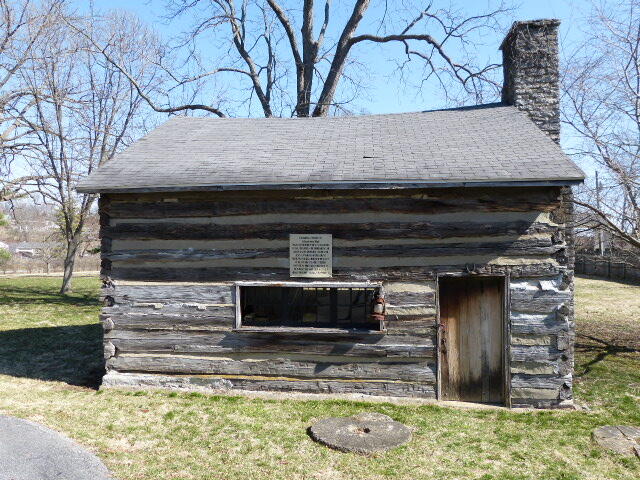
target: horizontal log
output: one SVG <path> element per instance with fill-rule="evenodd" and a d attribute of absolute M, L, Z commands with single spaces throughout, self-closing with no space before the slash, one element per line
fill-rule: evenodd
<path fill-rule="evenodd" d="M 436 312 L 435 304 L 402 305 L 400 306 L 386 304 L 385 311 L 386 315 L 394 318 L 397 317 L 415 317 L 419 316 L 424 317 L 430 317 L 435 316 Z"/>
<path fill-rule="evenodd" d="M 173 239 L 146 239 L 136 240 L 118 239 L 113 241 L 111 250 L 117 251 L 128 250 L 184 250 L 188 249 L 201 250 L 231 250 L 239 248 L 256 250 L 285 249 L 289 248 L 289 239 L 243 239 L 240 246 L 237 240 L 229 239 L 205 239 L 195 240 Z M 404 245 L 415 245 L 426 246 L 430 245 L 464 243 L 506 243 L 518 241 L 529 241 L 540 240 L 552 244 L 558 243 L 551 232 L 531 235 L 499 235 L 459 237 L 454 237 L 446 239 L 422 239 L 418 240 L 410 238 L 373 239 L 347 240 L 333 238 L 333 248 L 373 247 L 378 246 L 391 246 L 400 247 Z"/>
<path fill-rule="evenodd" d="M 109 296 L 118 304 L 145 303 L 192 303 L 215 304 L 233 304 L 235 300 L 235 287 L 231 285 L 119 285 L 115 287 L 102 289 L 101 293 L 102 297 Z"/>
<path fill-rule="evenodd" d="M 132 314 L 136 315 L 151 314 L 191 316 L 189 315 L 204 316 L 209 318 L 226 319 L 235 319 L 235 305 L 199 304 L 201 303 L 183 304 L 164 304 L 159 302 L 155 303 L 133 303 L 129 304 L 117 304 L 111 307 L 103 307 L 102 314 L 107 315 L 117 315 Z"/>
<path fill-rule="evenodd" d="M 510 292 L 511 300 L 516 302 L 539 301 L 555 302 L 559 304 L 565 302 L 570 301 L 572 297 L 572 292 L 569 290 L 535 290 L 511 289 Z"/>
<path fill-rule="evenodd" d="M 567 290 L 570 282 L 566 275 L 561 274 L 542 279 L 543 278 L 521 278 L 513 280 L 510 284 L 510 289 L 515 292 L 524 295 L 534 295 L 539 294 L 544 291 L 550 291 L 555 292 Z"/>
<path fill-rule="evenodd" d="M 572 375 L 573 371 L 573 363 L 569 358 L 565 359 L 511 362 L 510 368 L 512 374 L 537 375 L 544 375 L 565 376 Z"/>
<path fill-rule="evenodd" d="M 418 267 L 352 267 L 341 269 L 334 266 L 333 277 L 323 280 L 360 281 L 367 280 L 371 282 L 385 281 L 432 280 L 439 273 L 450 273 L 468 274 L 468 268 L 474 268 L 477 273 L 491 275 L 503 275 L 509 272 L 512 277 L 524 276 L 528 277 L 535 276 L 544 277 L 558 273 L 561 269 L 556 263 L 550 262 L 511 265 L 491 264 L 433 265 Z M 260 267 L 179 267 L 171 266 L 123 268 L 115 264 L 110 275 L 115 280 L 206 282 L 218 282 L 243 280 L 282 281 L 291 280 L 288 268 Z"/>
<path fill-rule="evenodd" d="M 202 390 L 215 392 L 233 389 L 237 389 L 253 391 L 271 391 L 338 394 L 354 393 L 370 395 L 430 398 L 435 398 L 435 389 L 433 385 L 399 381 L 346 381 L 319 379 L 306 379 L 258 377 L 226 376 L 187 376 L 132 373 L 122 373 L 115 371 L 110 371 L 103 379 L 102 387 L 141 388 L 159 388 L 189 390 Z"/>
<path fill-rule="evenodd" d="M 546 346 L 511 345 L 510 350 L 511 356 L 511 360 L 515 362 L 534 361 L 552 361 L 567 358 L 565 352 L 558 350 L 554 345 Z"/>
<path fill-rule="evenodd" d="M 234 327 L 235 321 L 235 316 L 219 316 L 207 314 L 181 314 L 153 313 L 139 314 L 128 313 L 124 314 L 103 314 L 101 318 L 111 321 L 109 330 L 115 329 L 128 330 L 136 329 L 153 330 L 189 330 L 212 331 L 229 331 Z"/>
<path fill-rule="evenodd" d="M 405 334 L 413 334 L 429 336 L 433 337 L 433 343 L 435 343 L 436 336 L 437 332 L 435 327 L 425 325 L 407 326 L 391 323 L 386 325 L 385 329 L 388 334 L 398 335 Z"/>
<path fill-rule="evenodd" d="M 445 196 L 404 195 L 374 196 L 359 199 L 356 195 L 327 198 L 255 198 L 260 196 L 245 195 L 239 198 L 220 197 L 178 198 L 176 202 L 169 202 L 156 198 L 139 199 L 138 201 L 114 201 L 104 210 L 112 216 L 120 218 L 208 217 L 238 215 L 301 213 L 334 213 L 363 212 L 421 213 L 426 214 L 470 211 L 493 212 L 507 211 L 512 212 L 528 212 L 532 211 L 549 212 L 556 208 L 557 196 L 548 192 L 534 192 L 529 196 L 521 192 L 516 195 L 487 195 L 483 198 L 476 198 L 471 195 Z"/>
<path fill-rule="evenodd" d="M 314 378 L 368 379 L 379 379 L 402 380 L 426 383 L 435 383 L 435 363 L 426 361 L 398 362 L 343 362 L 327 361 L 326 356 L 323 361 L 292 359 L 279 357 L 238 359 L 228 358 L 215 358 L 169 355 L 130 355 L 124 354 L 110 359 L 107 364 L 107 368 L 123 372 L 138 372 L 180 374 L 250 375 Z"/>
<path fill-rule="evenodd" d="M 550 409 L 573 409 L 573 401 L 557 398 L 550 400 L 529 400 L 520 398 L 522 399 L 512 399 L 511 406 L 513 408 L 527 408 Z"/>
<path fill-rule="evenodd" d="M 167 266 L 150 267 L 122 268 L 116 265 L 111 271 L 111 278 L 115 280 L 156 281 L 171 281 L 192 282 L 215 281 L 262 280 L 272 280 L 285 281 L 290 280 L 289 269 L 281 268 L 251 268 L 201 267 L 195 266 L 187 268 L 165 267 Z M 359 279 L 354 276 L 350 276 L 346 279 Z"/>
<path fill-rule="evenodd" d="M 444 189 L 440 188 L 410 187 L 402 189 L 327 189 L 307 189 L 281 190 L 277 189 L 247 190 L 150 192 L 111 193 L 101 195 L 108 197 L 110 206 L 120 202 L 149 202 L 153 201 L 170 203 L 177 202 L 204 201 L 267 201 L 278 200 L 297 201 L 307 199 L 342 199 L 346 200 L 361 199 L 396 199 L 400 198 L 423 199 L 450 200 L 455 201 L 470 198 L 482 203 L 499 202 L 508 205 L 512 202 L 534 200 L 556 202 L 561 199 L 561 187 L 536 186 L 520 187 L 500 187 L 501 196 L 496 196 L 495 188 L 478 186 L 474 187 L 466 187 Z"/>
<path fill-rule="evenodd" d="M 521 312 L 538 313 L 542 314 L 555 312 L 568 302 L 571 298 L 563 297 L 542 297 L 530 299 L 515 298 L 512 296 L 510 300 L 511 310 L 514 312 Z"/>
<path fill-rule="evenodd" d="M 421 304 L 435 306 L 435 291 L 417 292 L 389 292 L 385 287 L 385 299 L 386 303 L 397 306 Z"/>
<path fill-rule="evenodd" d="M 518 387 L 518 388 L 511 388 L 512 406 L 516 407 L 521 406 L 531 406 L 544 407 L 548 404 L 540 404 L 539 400 L 558 401 L 560 400 L 560 393 L 559 388 L 553 389 Z M 551 402 L 552 404 L 556 402 Z"/>
<path fill-rule="evenodd" d="M 532 334 L 536 335 L 555 334 L 568 331 L 570 326 L 567 320 L 554 312 L 545 314 L 520 313 L 512 311 L 510 316 L 511 320 L 511 330 L 513 334 Z"/>
<path fill-rule="evenodd" d="M 435 388 L 433 384 L 423 384 L 415 382 L 389 381 L 354 381 L 344 382 L 321 379 L 306 380 L 296 379 L 242 378 L 225 377 L 232 383 L 234 388 L 249 390 L 260 391 L 302 392 L 313 393 L 340 394 L 354 393 L 368 395 L 435 398 Z"/>
<path fill-rule="evenodd" d="M 522 362 L 511 362 L 510 369 L 511 374 L 540 375 L 557 375 L 561 372 L 557 360 L 556 362 L 546 361 L 547 362 L 541 361 L 536 362 L 528 361 Z"/>
<path fill-rule="evenodd" d="M 441 222 L 353 223 L 332 224 L 314 223 L 273 223 L 234 225 L 174 223 L 123 223 L 103 228 L 103 235 L 113 239 L 234 239 L 238 240 L 254 238 L 271 239 L 288 239 L 290 233 L 332 234 L 335 238 L 344 239 L 439 238 L 497 235 L 519 235 L 554 232 L 558 227 L 544 223 L 519 220 L 502 222 Z"/>
<path fill-rule="evenodd" d="M 486 212 L 468 211 L 453 213 L 440 213 L 428 214 L 350 211 L 352 212 L 333 214 L 324 212 L 312 214 L 308 213 L 294 213 L 284 214 L 280 213 L 268 214 L 202 217 L 182 217 L 142 218 L 131 219 L 111 217 L 109 224 L 113 226 L 123 224 L 170 224 L 195 225 L 241 226 L 267 224 L 280 224 L 295 225 L 302 224 L 325 225 L 364 224 L 373 223 L 378 224 L 401 223 L 405 224 L 422 223 L 432 223 L 443 224 L 463 222 L 484 223 L 499 223 L 521 221 L 531 224 L 538 223 L 557 226 L 556 222 L 551 222 L 551 214 L 534 211 L 522 212 Z"/>
<path fill-rule="evenodd" d="M 407 335 L 360 335 L 352 333 L 324 335 L 320 333 L 316 334 L 306 334 L 230 332 L 128 331 L 114 329 L 105 333 L 105 338 L 114 344 L 119 353 L 152 353 L 156 352 L 199 353 L 219 354 L 224 353 L 284 353 L 282 352 L 368 357 L 401 357 L 432 358 L 434 354 L 434 346 L 431 336 Z"/>
<path fill-rule="evenodd" d="M 414 293 L 421 294 L 434 293 L 436 289 L 436 283 L 435 279 L 431 281 L 405 281 L 403 282 L 391 281 L 384 284 L 385 291 L 389 294 L 401 294 Z"/>
<path fill-rule="evenodd" d="M 564 386 L 571 387 L 572 383 L 572 379 L 571 375 L 563 376 L 539 375 L 516 374 L 511 377 L 511 384 L 512 388 L 550 389 L 557 391 L 560 387 Z"/>
<path fill-rule="evenodd" d="M 543 263 L 538 263 L 510 266 L 500 272 L 499 269 L 493 268 L 491 273 L 495 274 L 508 272 L 511 280 L 523 277 L 531 278 L 532 277 L 538 277 L 543 278 L 558 274 L 566 271 L 566 267 L 561 266 L 554 262 L 547 262 Z M 482 272 L 480 273 L 488 274 L 488 272 Z"/>
<path fill-rule="evenodd" d="M 372 271 L 383 269 L 397 270 L 411 268 L 422 268 L 433 266 L 437 268 L 443 267 L 453 268 L 465 266 L 470 270 L 474 270 L 481 266 L 488 265 L 515 266 L 529 264 L 542 264 L 553 263 L 557 266 L 561 266 L 554 257 L 538 256 L 528 256 L 508 257 L 490 254 L 482 255 L 461 255 L 457 256 L 437 257 L 424 256 L 414 257 L 333 257 L 333 271 L 335 275 L 347 274 L 358 269 Z M 140 262 L 116 261 L 112 263 L 112 269 L 167 268 L 224 268 L 235 269 L 250 268 L 289 269 L 289 262 L 287 258 L 259 258 L 257 259 L 214 259 L 194 261 L 189 260 L 160 262 L 150 261 Z"/>
<path fill-rule="evenodd" d="M 276 344 L 289 342 L 314 343 L 318 341 L 330 343 L 351 343 L 379 345 L 430 345 L 430 336 L 418 334 L 389 335 L 384 332 L 376 332 L 372 330 L 356 330 L 328 328 L 289 328 L 265 329 L 258 327 L 242 327 L 231 332 L 220 334 L 212 334 L 205 332 L 149 332 L 133 330 L 118 330 L 105 335 L 105 339 L 117 338 L 144 339 L 182 340 L 207 343 L 215 345 L 219 343 L 223 346 L 239 343 L 255 344 L 260 346 L 272 342 Z"/>
<path fill-rule="evenodd" d="M 478 243 L 474 242 L 416 245 L 380 245 L 367 247 L 333 248 L 333 256 L 338 257 L 403 257 L 477 255 L 514 256 L 539 255 L 551 256 L 565 248 L 564 244 L 552 245 L 550 240 L 544 239 L 536 239 L 525 241 L 496 242 Z M 113 261 L 126 261 L 132 264 L 150 261 L 160 262 L 164 261 L 187 260 L 193 261 L 223 259 L 285 258 L 289 258 L 289 248 L 273 249 L 241 249 L 211 249 L 207 250 L 195 249 L 155 249 L 115 250 L 103 256 Z"/>
<path fill-rule="evenodd" d="M 435 329 L 437 318 L 435 311 L 432 315 L 408 315 L 404 316 L 392 315 L 387 314 L 385 317 L 385 326 L 389 332 L 394 331 L 405 331 L 410 332 L 416 329 Z"/>
<path fill-rule="evenodd" d="M 552 345 L 556 343 L 556 336 L 552 335 L 528 334 L 514 333 L 512 330 L 511 341 L 511 345 Z"/>

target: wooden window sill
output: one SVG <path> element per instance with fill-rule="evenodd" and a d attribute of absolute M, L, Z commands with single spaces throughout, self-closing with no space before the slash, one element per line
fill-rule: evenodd
<path fill-rule="evenodd" d="M 310 327 L 264 327 L 242 326 L 233 329 L 234 332 L 243 333 L 267 333 L 290 334 L 316 334 L 320 335 L 335 334 L 360 336 L 361 335 L 384 335 L 388 332 L 385 330 L 354 329 L 332 328 Z"/>

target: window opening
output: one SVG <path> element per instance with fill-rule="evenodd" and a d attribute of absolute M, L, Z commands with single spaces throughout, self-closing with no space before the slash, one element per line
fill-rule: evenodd
<path fill-rule="evenodd" d="M 379 316 L 373 316 L 373 304 L 380 290 L 375 287 L 318 287 L 240 286 L 241 306 L 241 325 L 255 327 L 306 327 L 380 330 L 381 324 Z"/>

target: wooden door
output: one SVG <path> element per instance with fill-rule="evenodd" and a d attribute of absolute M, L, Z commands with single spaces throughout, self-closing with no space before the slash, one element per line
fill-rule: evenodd
<path fill-rule="evenodd" d="M 495 277 L 444 277 L 439 280 L 440 327 L 441 394 L 443 399 L 492 403 L 504 403 L 503 338 L 503 291 L 504 279 Z"/>

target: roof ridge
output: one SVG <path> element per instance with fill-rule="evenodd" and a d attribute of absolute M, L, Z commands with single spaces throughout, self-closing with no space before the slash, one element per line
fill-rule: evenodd
<path fill-rule="evenodd" d="M 230 120 L 239 121 L 295 121 L 351 119 L 355 119 L 371 117 L 402 116 L 418 115 L 437 112 L 446 112 L 480 110 L 505 107 L 508 108 L 518 109 L 511 105 L 501 102 L 494 102 L 485 104 L 462 106 L 403 112 L 374 113 L 338 116 L 312 117 L 210 117 L 193 117 L 185 115 L 176 115 L 168 118 L 167 122 L 176 119 L 185 120 L 208 121 L 226 121 Z"/>

